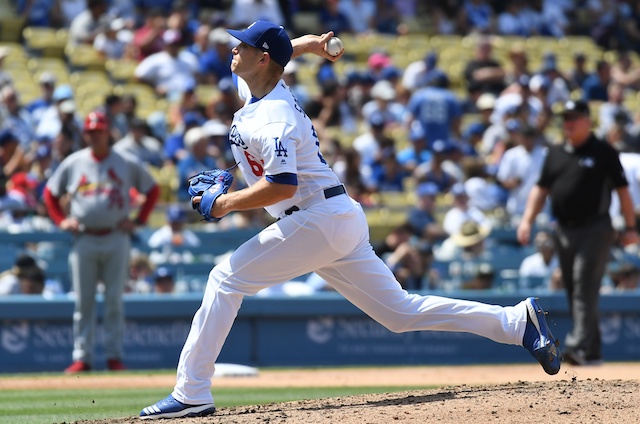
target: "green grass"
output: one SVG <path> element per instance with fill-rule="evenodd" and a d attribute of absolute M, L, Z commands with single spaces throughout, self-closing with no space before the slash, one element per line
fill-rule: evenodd
<path fill-rule="evenodd" d="M 152 389 L 33 390 L 0 390 L 0 424 L 45 424 L 69 422 L 80 420 L 100 419 L 133 416 L 137 416 L 142 408 L 154 403 L 168 394 L 170 389 Z M 361 394 L 396 392 L 424 388 L 426 387 L 340 387 L 328 388 L 216 388 L 214 392 L 216 407 L 227 407 L 271 403 L 307 399 L 314 399 Z"/>

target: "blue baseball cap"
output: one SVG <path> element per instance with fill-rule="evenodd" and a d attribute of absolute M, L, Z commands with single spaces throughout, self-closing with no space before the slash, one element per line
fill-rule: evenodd
<path fill-rule="evenodd" d="M 185 220 L 186 216 L 186 212 L 178 205 L 172 205 L 167 208 L 167 210 L 166 214 L 168 222 L 180 222 Z"/>
<path fill-rule="evenodd" d="M 447 140 L 435 140 L 432 144 L 431 148 L 434 153 L 439 154 L 444 154 L 451 153 L 457 150 L 456 146 L 451 142 Z"/>
<path fill-rule="evenodd" d="M 10 142 L 18 140 L 13 132 L 9 129 L 4 129 L 0 130 L 0 146 L 3 146 Z"/>
<path fill-rule="evenodd" d="M 160 266 L 162 267 L 157 268 L 153 275 L 153 279 L 155 280 L 163 278 L 173 278 L 173 274 L 169 268 Z"/>
<path fill-rule="evenodd" d="M 438 59 L 438 54 L 434 51 L 430 51 L 424 58 L 424 60 L 426 67 L 427 70 L 431 70 L 434 69 L 437 63 Z"/>
<path fill-rule="evenodd" d="M 416 189 L 416 194 L 421 197 L 425 196 L 429 196 L 434 197 L 441 193 L 440 192 L 439 187 L 433 182 L 425 182 L 418 185 Z"/>
<path fill-rule="evenodd" d="M 226 93 L 235 92 L 236 88 L 232 78 L 230 77 L 223 77 L 218 83 L 218 88 L 221 92 Z"/>
<path fill-rule="evenodd" d="M 483 135 L 486 128 L 482 123 L 478 122 L 476 122 L 469 124 L 469 125 L 464 132 L 464 136 L 468 138 L 469 137 L 476 135 Z"/>
<path fill-rule="evenodd" d="M 183 117 L 183 122 L 185 126 L 199 126 L 203 124 L 204 120 L 201 115 L 195 112 L 186 112 Z"/>
<path fill-rule="evenodd" d="M 374 111 L 370 116 L 369 119 L 369 123 L 371 127 L 376 128 L 383 128 L 385 125 L 386 121 L 384 116 L 382 112 L 378 111 Z"/>
<path fill-rule="evenodd" d="M 279 26 L 267 21 L 259 20 L 248 26 L 245 30 L 227 30 L 230 35 L 239 40 L 251 46 L 268 53 L 274 61 L 283 67 L 285 67 L 291 58 L 293 51 L 290 39 L 283 27 Z"/>
<path fill-rule="evenodd" d="M 69 85 L 62 85 L 57 87 L 56 87 L 52 96 L 53 101 L 56 102 L 68 99 L 72 99 L 74 94 L 73 91 L 72 87 Z"/>
<path fill-rule="evenodd" d="M 522 126 L 519 120 L 515 119 L 510 119 L 506 121 L 505 126 L 508 131 L 520 131 L 522 127 Z"/>
<path fill-rule="evenodd" d="M 453 185 L 450 190 L 453 196 L 467 196 L 467 193 L 465 187 L 463 183 L 458 182 Z"/>

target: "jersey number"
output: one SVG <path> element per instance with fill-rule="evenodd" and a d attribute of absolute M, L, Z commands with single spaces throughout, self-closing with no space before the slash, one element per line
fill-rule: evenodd
<path fill-rule="evenodd" d="M 263 165 L 263 161 L 258 161 L 246 151 L 244 151 L 245 156 L 249 164 L 254 175 L 258 176 L 256 177 L 260 177 L 263 175 L 264 171 Z"/>
<path fill-rule="evenodd" d="M 312 124 L 311 130 L 312 128 L 312 134 L 315 139 L 315 143 L 318 148 L 318 156 L 320 160 L 323 164 L 327 164 L 326 160 L 323 157 L 320 151 L 320 145 L 318 136 L 315 129 L 313 125 Z"/>

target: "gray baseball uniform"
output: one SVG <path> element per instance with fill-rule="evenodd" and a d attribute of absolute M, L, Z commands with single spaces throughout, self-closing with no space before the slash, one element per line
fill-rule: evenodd
<path fill-rule="evenodd" d="M 88 148 L 73 154 L 63 161 L 47 183 L 47 189 L 53 197 L 59 198 L 67 193 L 70 197 L 70 215 L 79 221 L 81 230 L 75 239 L 69 259 L 73 289 L 77 298 L 74 316 L 74 344 L 73 359 L 91 363 L 93 345 L 95 337 L 95 296 L 98 282 L 103 282 L 105 287 L 104 302 L 105 353 L 107 358 L 122 358 L 122 335 L 124 319 L 122 300 L 122 295 L 128 276 L 128 265 L 130 245 L 130 235 L 117 229 L 118 223 L 129 216 L 131 209 L 129 191 L 134 188 L 143 193 L 147 193 L 155 186 L 155 182 L 144 166 L 113 151 L 106 157 L 98 160 Z"/>

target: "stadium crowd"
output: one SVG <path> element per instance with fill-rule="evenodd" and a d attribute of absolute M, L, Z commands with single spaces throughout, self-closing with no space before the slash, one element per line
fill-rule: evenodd
<path fill-rule="evenodd" d="M 539 177 L 547 144 L 561 141 L 562 134 L 553 110 L 570 98 L 589 101 L 599 137 L 619 149 L 636 209 L 640 212 L 640 113 L 635 107 L 640 83 L 640 2 L 604 0 L 541 0 L 517 1 L 453 0 L 434 2 L 375 0 L 286 1 L 264 0 L 196 1 L 176 0 L 15 0 L 14 5 L 28 27 L 67 28 L 69 44 L 91 46 L 107 59 L 136 63 L 133 77 L 169 105 L 166 109 L 140 114 L 135 94 L 108 93 L 98 109 L 107 115 L 114 149 L 146 163 L 163 188 L 161 204 L 167 219 L 144 240 L 147 249 L 132 256 L 130 293 L 186 291 L 166 265 L 171 246 L 181 248 L 180 261 L 190 261 L 183 248 L 201 245 L 194 230 L 215 231 L 264 227 L 270 220 L 260 211 L 233 214 L 217 224 L 198 223 L 196 215 L 183 208 L 187 203 L 186 178 L 208 168 L 228 168 L 234 164 L 226 141 L 233 114 L 240 106 L 229 66 L 233 42 L 225 28 L 241 28 L 260 18 L 284 25 L 294 35 L 306 32 L 305 21 L 321 32 L 332 30 L 346 41 L 418 39 L 403 51 L 391 51 L 383 45 L 374 45 L 361 57 L 359 46 L 346 43 L 346 55 L 338 64 L 292 61 L 285 69 L 285 80 L 316 125 L 324 156 L 353 196 L 372 212 L 383 209 L 402 214 L 373 246 L 408 290 L 504 289 L 559 290 L 562 284 L 548 232 L 540 231 L 530 248 L 519 247 L 514 239 L 500 240 L 493 236 L 497 230 L 514 231 L 524 210 L 528 194 Z M 24 103 L 10 73 L 1 68 L 12 56 L 0 39 L 0 225 L 14 232 L 55 230 L 42 201 L 42 190 L 49 176 L 66 156 L 86 146 L 82 126 L 84 117 L 72 86 L 58 81 L 54 73 L 44 71 L 36 77 L 42 96 Z M 637 289 L 639 276 L 637 248 L 615 245 L 606 290 Z M 528 49 L 528 40 L 561 41 L 575 36 L 592 40 L 592 47 L 564 52 Z M 22 281 L 20 275 L 37 276 L 30 265 L 9 270 L 0 282 L 0 295 L 34 289 Z M 447 40 L 455 40 L 463 59 L 448 55 L 429 39 Z M 537 218 L 540 230 L 552 229 L 553 217 L 547 212 Z M 292 290 L 325 289 L 313 274 L 305 289 L 296 284 Z M 617 204 L 611 210 L 614 224 L 622 225 Z M 210 97 L 200 98 L 201 87 L 215 87 Z M 455 69 L 448 62 L 455 59 L 460 66 Z"/>

